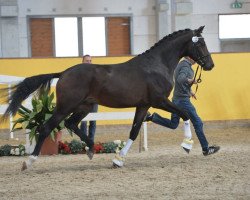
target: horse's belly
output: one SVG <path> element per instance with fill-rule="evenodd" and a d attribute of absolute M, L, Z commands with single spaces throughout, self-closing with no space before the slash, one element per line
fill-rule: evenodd
<path fill-rule="evenodd" d="M 130 94 L 126 95 L 117 95 L 115 96 L 111 95 L 107 95 L 103 96 L 100 98 L 98 98 L 98 104 L 109 107 L 118 108 L 122 108 L 135 107 L 141 102 L 142 102 L 141 98 L 138 97 L 138 96 Z"/>

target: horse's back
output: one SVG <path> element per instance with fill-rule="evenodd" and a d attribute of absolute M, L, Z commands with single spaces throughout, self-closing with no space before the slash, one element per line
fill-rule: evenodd
<path fill-rule="evenodd" d="M 147 104 L 149 96 L 148 89 L 152 83 L 151 79 L 153 74 L 148 66 L 143 65 L 143 63 L 129 62 L 124 63 L 111 65 L 83 64 L 79 64 L 65 71 L 60 78 L 57 85 L 57 96 L 60 96 L 70 100 L 67 101 L 84 101 L 93 100 L 97 103 L 105 106 L 121 108 L 122 107 L 132 107 L 136 106 L 140 104 Z"/>

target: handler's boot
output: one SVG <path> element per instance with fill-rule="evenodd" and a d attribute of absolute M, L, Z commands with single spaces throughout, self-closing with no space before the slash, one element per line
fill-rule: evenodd
<path fill-rule="evenodd" d="M 213 154 L 219 151 L 220 150 L 220 146 L 213 145 L 213 146 L 208 147 L 208 149 L 204 151 L 203 152 L 204 157 L 205 156 Z"/>
<path fill-rule="evenodd" d="M 148 111 L 144 119 L 144 122 L 152 121 L 153 116 L 154 115 L 149 112 Z"/>

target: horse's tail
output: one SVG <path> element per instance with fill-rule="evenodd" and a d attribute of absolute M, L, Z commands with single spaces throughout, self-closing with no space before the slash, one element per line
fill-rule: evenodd
<path fill-rule="evenodd" d="M 4 90 L 5 91 L 3 96 L 1 97 L 5 96 L 5 101 L 8 101 L 5 103 L 9 103 L 9 105 L 2 117 L 2 121 L 3 120 L 7 119 L 10 115 L 14 116 L 17 112 L 22 102 L 23 101 L 28 98 L 30 94 L 37 90 L 40 92 L 45 89 L 50 89 L 51 84 L 51 80 L 54 78 L 59 78 L 61 74 L 62 73 L 54 73 L 50 74 L 45 74 L 29 77 L 24 79 L 23 81 L 16 85 L 10 88 L 5 88 L 1 90 L 2 94 Z M 11 94 L 9 98 L 8 96 L 8 90 L 11 89 Z"/>

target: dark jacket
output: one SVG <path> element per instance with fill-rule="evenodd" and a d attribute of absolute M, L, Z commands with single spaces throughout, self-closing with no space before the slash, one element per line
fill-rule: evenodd
<path fill-rule="evenodd" d="M 179 63 L 176 69 L 175 68 L 174 79 L 175 83 L 174 90 L 173 100 L 175 99 L 186 98 L 190 98 L 191 96 L 191 84 L 188 83 L 188 79 L 192 79 L 194 76 L 194 72 L 191 66 L 193 65 L 187 60 L 185 59 L 180 62 Z"/>

